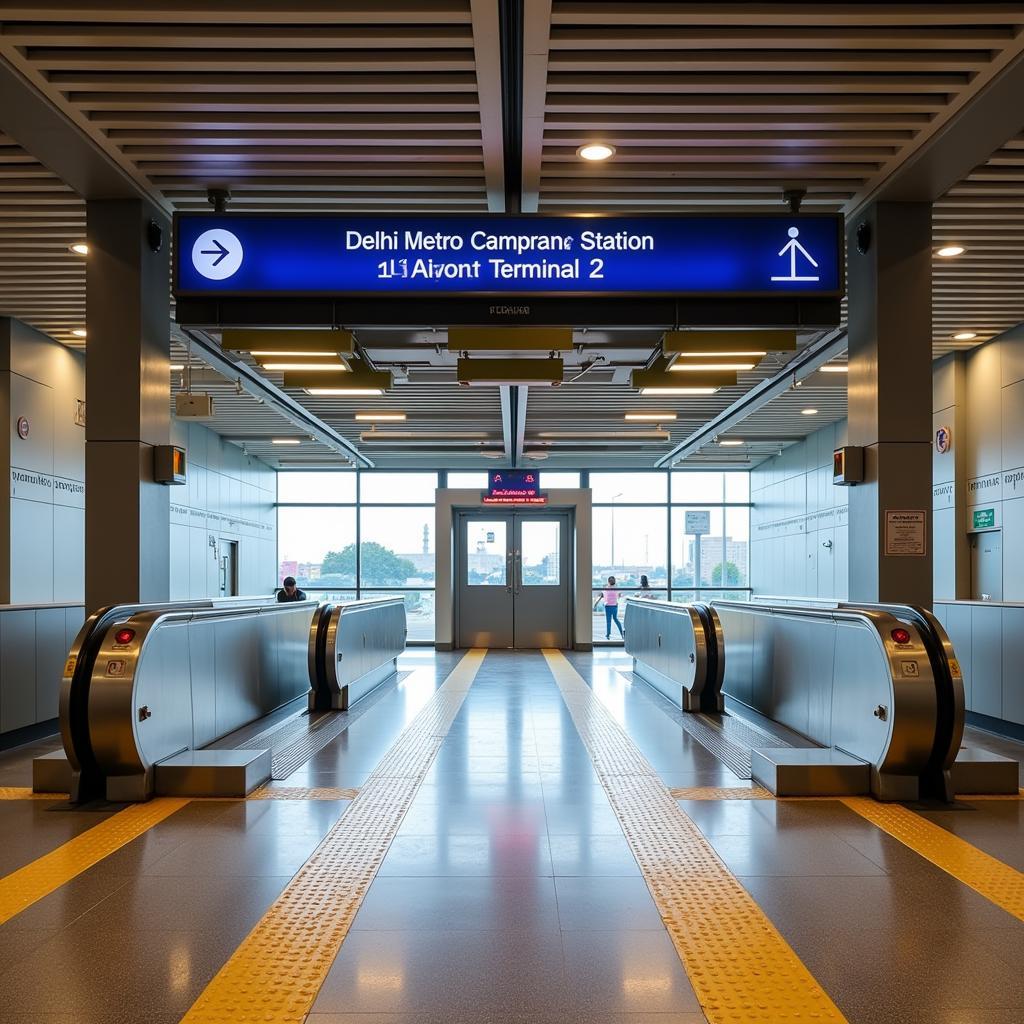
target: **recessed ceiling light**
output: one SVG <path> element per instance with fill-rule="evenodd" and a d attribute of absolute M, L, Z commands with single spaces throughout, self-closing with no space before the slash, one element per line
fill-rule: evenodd
<path fill-rule="evenodd" d="M 357 412 L 354 417 L 356 421 L 379 422 L 404 422 L 407 418 L 406 413 L 402 412 Z"/>
<path fill-rule="evenodd" d="M 972 340 L 978 336 L 976 332 L 965 331 L 963 332 L 959 332 L 953 335 L 953 340 L 960 341 L 967 341 Z"/>
<path fill-rule="evenodd" d="M 87 333 L 86 329 L 82 328 L 76 328 L 71 331 L 72 335 L 79 338 L 83 338 L 87 337 Z"/>
<path fill-rule="evenodd" d="M 947 258 L 955 257 L 963 254 L 966 250 L 964 246 L 954 244 L 940 247 L 935 254 L 940 257 Z"/>
<path fill-rule="evenodd" d="M 645 387 L 640 389 L 641 395 L 663 396 L 678 395 L 709 395 L 714 394 L 720 389 L 717 387 L 689 387 L 685 386 L 675 387 Z"/>
<path fill-rule="evenodd" d="M 77 255 L 85 256 L 88 255 L 89 247 L 86 242 L 77 242 L 69 245 L 69 250 Z"/>
<path fill-rule="evenodd" d="M 264 369 L 270 371 L 321 371 L 344 372 L 348 369 L 342 362 L 323 363 L 297 362 L 269 362 L 259 364 Z"/>
<path fill-rule="evenodd" d="M 623 418 L 627 421 L 660 422 L 675 421 L 678 415 L 674 412 L 627 412 Z"/>
<path fill-rule="evenodd" d="M 275 445 L 299 445 L 302 443 L 301 439 L 293 438 L 271 438 L 271 443 Z"/>
<path fill-rule="evenodd" d="M 806 408 L 801 410 L 801 414 L 807 416 L 816 415 L 819 411 L 815 408 Z"/>
<path fill-rule="evenodd" d="M 719 441 L 719 445 L 727 447 L 736 446 L 742 446 L 745 442 L 741 439 L 726 439 Z"/>
<path fill-rule="evenodd" d="M 579 157 L 585 160 L 593 162 L 598 162 L 606 160 L 613 156 L 616 151 L 615 147 L 606 143 L 595 142 L 586 144 L 579 147 L 576 152 Z"/>
<path fill-rule="evenodd" d="M 745 371 L 753 369 L 755 364 L 751 362 L 689 362 L 685 363 L 677 362 L 668 368 L 672 372 L 731 371 Z"/>
<path fill-rule="evenodd" d="M 829 373 L 848 373 L 848 364 L 826 364 L 819 368 L 820 372 Z"/>
<path fill-rule="evenodd" d="M 303 389 L 305 393 L 314 396 L 378 396 L 384 393 L 382 388 L 375 388 L 355 387 L 351 388 L 335 387 L 308 387 Z"/>

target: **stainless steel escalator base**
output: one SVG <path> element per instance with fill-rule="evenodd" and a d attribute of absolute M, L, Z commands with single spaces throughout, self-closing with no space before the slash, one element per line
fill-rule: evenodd
<path fill-rule="evenodd" d="M 778 797 L 837 796 L 863 795 L 870 792 L 871 784 L 870 765 L 834 748 L 762 748 L 751 750 L 751 773 L 754 780 Z"/>
<path fill-rule="evenodd" d="M 693 714 L 683 713 L 679 719 L 686 732 L 723 763 L 741 779 L 751 779 L 751 750 L 755 747 L 788 747 L 785 741 L 728 713 L 716 714 Z"/>
<path fill-rule="evenodd" d="M 961 747 L 951 769 L 953 790 L 956 795 L 985 794 L 1017 795 L 1019 788 L 1019 762 L 1001 755 L 978 747 Z"/>
<path fill-rule="evenodd" d="M 157 764 L 155 771 L 155 791 L 160 796 L 216 797 L 244 797 L 270 779 L 271 755 L 269 750 L 263 749 L 216 750 L 215 749 L 185 751 Z"/>

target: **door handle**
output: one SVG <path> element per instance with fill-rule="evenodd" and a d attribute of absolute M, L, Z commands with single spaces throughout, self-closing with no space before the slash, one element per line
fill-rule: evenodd
<path fill-rule="evenodd" d="M 521 552 L 517 549 L 514 553 L 514 568 L 513 577 L 515 588 L 515 595 L 518 596 L 520 594 L 522 586 L 522 575 Z"/>

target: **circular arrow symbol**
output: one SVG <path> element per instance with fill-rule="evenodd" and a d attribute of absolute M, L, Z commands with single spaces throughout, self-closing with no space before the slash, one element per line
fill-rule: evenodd
<path fill-rule="evenodd" d="M 222 229 L 212 229 L 202 233 L 196 240 L 192 248 L 192 261 L 195 268 L 202 276 L 212 280 L 221 280 L 231 277 L 240 268 L 243 258 L 243 250 L 240 241 L 232 232 Z"/>

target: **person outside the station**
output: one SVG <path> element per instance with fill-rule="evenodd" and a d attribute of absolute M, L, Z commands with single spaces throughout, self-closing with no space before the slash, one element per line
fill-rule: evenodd
<path fill-rule="evenodd" d="M 283 579 L 282 585 L 282 589 L 278 591 L 277 598 L 278 603 L 302 601 L 307 599 L 306 593 L 297 587 L 295 577 L 288 576 Z"/>
<path fill-rule="evenodd" d="M 609 576 L 606 589 L 602 592 L 600 600 L 604 602 L 606 625 L 606 640 L 611 640 L 611 626 L 613 621 L 620 632 L 620 637 L 624 637 L 624 631 L 618 616 L 618 592 L 616 588 L 616 580 L 615 576 Z"/>

